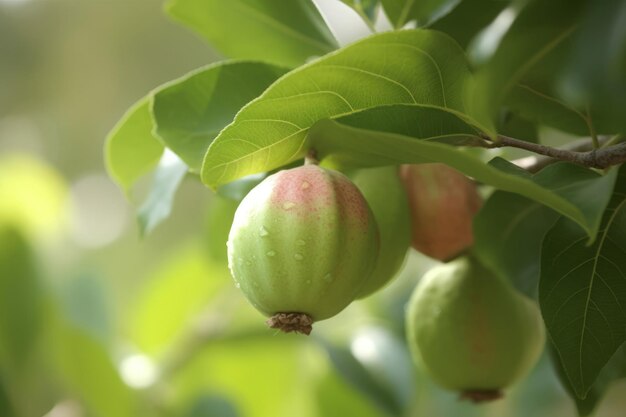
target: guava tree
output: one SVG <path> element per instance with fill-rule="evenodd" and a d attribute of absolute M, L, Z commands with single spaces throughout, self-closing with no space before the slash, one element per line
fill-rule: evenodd
<path fill-rule="evenodd" d="M 626 376 L 626 174 L 620 167 L 626 159 L 626 15 L 626 3 L 617 0 L 589 1 L 389 0 L 373 1 L 247 0 L 171 0 L 166 9 L 173 18 L 196 32 L 227 58 L 155 88 L 133 106 L 108 136 L 106 148 L 107 166 L 112 177 L 129 194 L 145 174 L 154 171 L 154 183 L 147 199 L 137 212 L 145 233 L 167 216 L 178 185 L 186 174 L 200 179 L 211 191 L 238 202 L 269 173 L 300 165 L 307 154 L 314 154 L 322 166 L 349 173 L 357 169 L 412 164 L 441 163 L 471 178 L 488 198 L 473 220 L 473 257 L 539 303 L 555 368 L 583 414 L 589 414 L 611 380 Z M 342 26 L 344 21 L 361 28 L 353 43 Z M 437 209 L 442 217 L 453 216 L 444 204 Z"/>

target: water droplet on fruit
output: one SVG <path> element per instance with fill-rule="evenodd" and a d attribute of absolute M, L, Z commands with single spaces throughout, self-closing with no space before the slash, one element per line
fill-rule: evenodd
<path fill-rule="evenodd" d="M 286 210 L 288 210 L 294 207 L 296 204 L 292 202 L 286 202 L 281 206 Z"/>
<path fill-rule="evenodd" d="M 240 288 L 241 287 L 240 283 L 237 283 L 235 284 L 236 288 Z"/>
<path fill-rule="evenodd" d="M 310 183 L 306 181 L 303 181 L 301 185 L 301 189 L 306 189 L 310 187 Z"/>
<path fill-rule="evenodd" d="M 276 252 L 272 250 L 269 251 L 265 254 L 269 257 L 272 257 L 276 255 Z"/>
<path fill-rule="evenodd" d="M 298 261 L 300 261 L 304 259 L 303 255 L 298 253 L 297 252 L 294 256 L 294 259 Z"/>
<path fill-rule="evenodd" d="M 323 280 L 327 282 L 331 282 L 333 279 L 332 275 L 333 274 L 330 273 L 326 274 L 323 278 Z"/>
<path fill-rule="evenodd" d="M 306 244 L 307 243 L 303 240 L 300 239 L 296 241 L 296 245 L 299 246 L 305 246 Z"/>
<path fill-rule="evenodd" d="M 268 235 L 269 233 L 265 227 L 263 226 L 262 225 L 259 232 L 259 236 L 264 237 Z"/>

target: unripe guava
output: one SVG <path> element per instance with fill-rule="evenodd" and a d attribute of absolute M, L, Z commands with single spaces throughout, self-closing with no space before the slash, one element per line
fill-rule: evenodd
<path fill-rule="evenodd" d="M 407 194 L 411 211 L 412 231 L 412 246 L 420 252 L 430 257 L 443 261 L 447 261 L 459 255 L 473 244 L 472 222 L 475 215 L 479 210 L 482 204 L 482 200 L 474 183 L 464 175 L 446 165 L 437 163 L 415 165 L 403 165 L 400 172 Z"/>
<path fill-rule="evenodd" d="M 385 167 L 359 170 L 351 176 L 354 182 L 363 194 L 373 212 L 380 234 L 380 249 L 377 263 L 372 275 L 362 288 L 357 297 L 361 298 L 365 297 L 384 287 L 397 273 L 402 266 L 411 243 L 411 227 L 408 202 L 404 188 L 400 180 L 397 166 Z"/>
<path fill-rule="evenodd" d="M 309 334 L 312 322 L 329 318 L 337 314 L 353 301 L 371 274 L 377 258 L 379 242 L 378 230 L 372 213 L 363 196 L 354 184 L 341 173 L 314 165 L 305 166 L 281 171 L 268 177 L 251 191 L 242 201 L 235 214 L 228 241 L 228 257 L 230 270 L 237 284 L 254 307 L 271 318 L 267 323 L 272 327 Z"/>
<path fill-rule="evenodd" d="M 434 267 L 425 275 L 412 294 L 407 312 L 407 336 L 414 358 L 436 382 L 445 388 L 461 392 L 462 397 L 478 402 L 496 399 L 501 396 L 501 391 L 528 373 L 537 361 L 545 342 L 545 332 L 538 305 L 519 293 L 508 283 L 471 257 L 461 257 L 447 264 Z"/>

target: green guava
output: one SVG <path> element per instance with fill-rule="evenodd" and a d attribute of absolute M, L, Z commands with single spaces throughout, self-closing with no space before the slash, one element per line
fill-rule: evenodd
<path fill-rule="evenodd" d="M 324 320 L 337 314 L 353 301 L 371 274 L 377 259 L 379 244 L 378 228 L 367 202 L 356 186 L 343 174 L 311 164 L 279 172 L 266 178 L 243 199 L 235 214 L 227 245 L 229 267 L 235 281 L 252 305 L 270 318 L 267 325 L 287 332 L 292 331 L 308 334 L 314 321 Z"/>
<path fill-rule="evenodd" d="M 404 263 L 409 248 L 411 244 L 411 228 L 409 207 L 405 191 L 398 174 L 398 166 L 385 167 L 359 170 L 350 177 L 363 194 L 373 212 L 380 234 L 380 249 L 377 263 L 374 271 L 359 293 L 358 298 L 365 297 L 384 287 L 397 273 Z"/>
<path fill-rule="evenodd" d="M 459 255 L 474 243 L 472 225 L 474 217 L 482 205 L 482 199 L 478 193 L 475 183 L 461 173 L 444 164 L 436 163 L 414 165 L 405 165 L 401 166 L 400 174 L 407 193 L 410 207 L 412 227 L 412 246 L 418 251 L 432 258 L 442 261 L 448 261 Z"/>
<path fill-rule="evenodd" d="M 510 284 L 479 263 L 475 258 L 466 256 L 433 268 L 423 277 L 411 297 L 407 312 L 407 336 L 414 358 L 435 381 L 443 387 L 460 392 L 462 397 L 478 402 L 496 399 L 502 395 L 502 390 L 527 374 L 536 363 L 545 343 L 545 332 L 539 309 L 536 303 L 517 292 Z"/>

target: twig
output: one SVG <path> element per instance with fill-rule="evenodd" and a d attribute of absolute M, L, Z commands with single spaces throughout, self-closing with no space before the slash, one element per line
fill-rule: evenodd
<path fill-rule="evenodd" d="M 526 150 L 558 160 L 570 162 L 592 168 L 604 169 L 614 165 L 620 164 L 626 161 L 626 143 L 621 143 L 611 146 L 598 149 L 594 148 L 587 151 L 581 151 L 564 148 L 556 148 L 534 143 L 528 142 L 502 135 L 499 135 L 497 141 L 492 141 L 486 136 L 482 137 L 487 141 L 484 146 L 491 148 L 512 147 Z"/>

